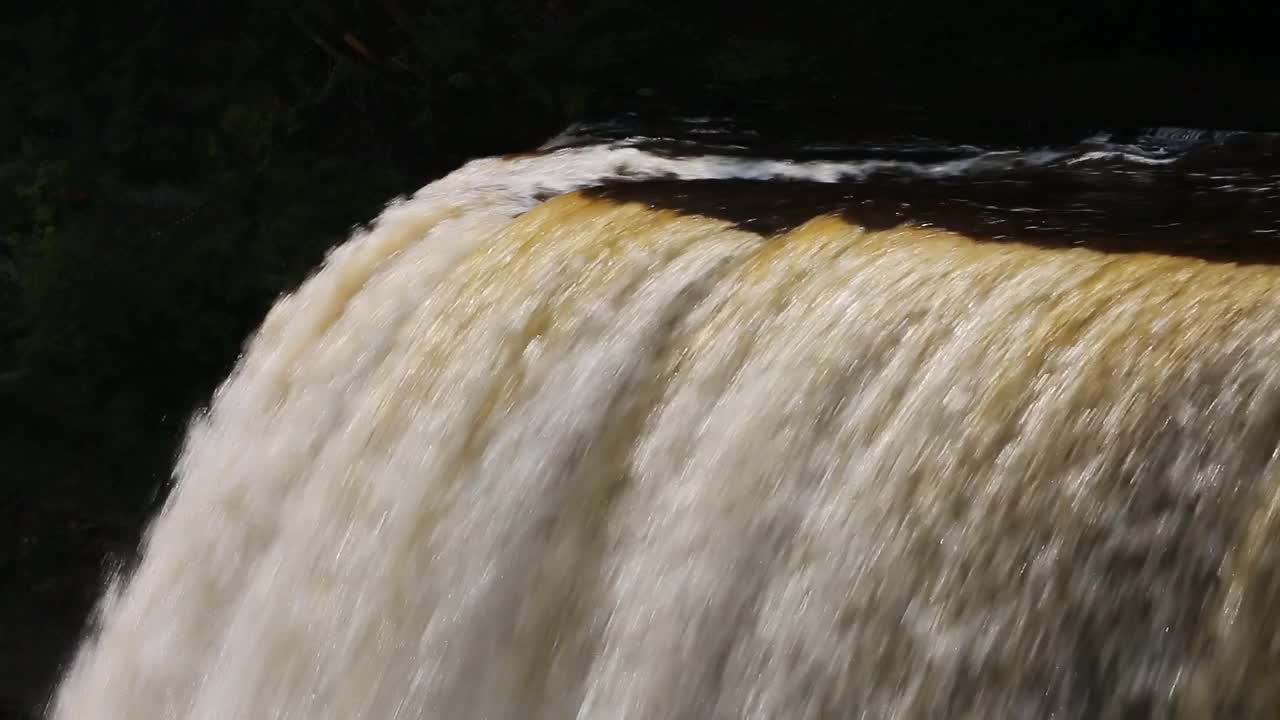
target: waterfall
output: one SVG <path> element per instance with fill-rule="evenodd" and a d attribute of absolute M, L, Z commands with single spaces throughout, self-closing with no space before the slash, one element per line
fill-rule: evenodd
<path fill-rule="evenodd" d="M 1166 156 L 1090 143 L 1072 150 L 957 149 L 945 158 L 786 159 L 657 151 L 634 141 L 588 144 L 472 163 L 389 208 L 331 255 L 313 277 L 274 307 L 206 412 L 193 420 L 168 504 L 149 530 L 138 569 L 106 591 L 96 623 L 51 705 L 56 720 L 402 720 L 424 718 L 1054 718 L 1267 716 L 1277 705 L 1280 496 L 1280 265 L 1205 244 L 1167 249 L 1114 244 L 1141 223 L 1072 206 L 1089 234 L 1078 242 L 1044 242 L 1063 228 L 1032 213 L 1016 230 L 989 218 L 989 206 L 945 193 L 932 207 L 986 221 L 957 224 L 867 211 L 874 178 L 894 174 L 875 194 L 891 200 L 918 187 L 958 187 L 1033 169 L 1096 174 L 1096 162 L 1122 163 L 1145 184 Z M 698 187 L 733 206 L 738 182 L 810 200 L 796 212 L 694 209 Z M 1266 246 L 1277 225 L 1238 231 Z M 825 206 L 804 190 L 819 183 L 835 193 Z M 1274 194 L 1222 191 L 1246 203 Z"/>

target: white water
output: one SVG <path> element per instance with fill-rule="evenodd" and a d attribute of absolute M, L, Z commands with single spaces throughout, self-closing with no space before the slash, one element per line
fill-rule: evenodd
<path fill-rule="evenodd" d="M 1263 714 L 1275 698 L 1270 604 L 1280 586 L 1267 545 L 1278 521 L 1275 462 L 1280 419 L 1280 270 L 1170 257 L 1040 249 L 908 228 L 871 233 L 827 217 L 769 239 L 715 221 L 572 195 L 536 202 L 613 176 L 801 177 L 828 181 L 857 175 L 866 164 L 659 158 L 633 148 L 591 147 L 514 160 L 480 160 L 388 209 L 373 227 L 334 252 L 318 274 L 274 309 L 206 416 L 194 423 L 169 504 L 150 532 L 139 571 L 105 600 L 101 622 L 56 698 L 57 720 L 370 720 L 420 718 L 1016 718 Z"/>

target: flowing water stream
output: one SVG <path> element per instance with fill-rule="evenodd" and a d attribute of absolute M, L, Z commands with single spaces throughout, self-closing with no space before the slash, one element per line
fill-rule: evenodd
<path fill-rule="evenodd" d="M 579 127 L 530 155 L 479 160 L 391 206 L 273 309 L 206 413 L 194 420 L 168 505 L 151 528 L 138 569 L 106 592 L 99 620 L 50 709 L 56 720 L 405 720 L 423 718 L 986 718 L 1273 717 L 1280 699 L 1280 466 L 1280 145 L 1272 136 L 1153 130 L 1040 147 L 986 147 L 915 138 L 805 146 L 762 158 L 745 129 L 705 117 L 644 137 L 620 123 Z"/>

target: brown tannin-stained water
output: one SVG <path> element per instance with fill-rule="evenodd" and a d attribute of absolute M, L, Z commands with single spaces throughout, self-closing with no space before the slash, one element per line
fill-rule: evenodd
<path fill-rule="evenodd" d="M 1269 135 L 1150 130 L 1036 147 L 992 147 L 913 138 L 760 151 L 747 129 L 706 118 L 645 136 L 623 122 L 576 129 L 531 155 L 476 161 L 388 208 L 373 226 L 334 251 L 316 275 L 275 307 L 205 415 L 194 421 L 169 503 L 151 529 L 138 570 L 106 593 L 100 619 L 53 703 L 56 720 L 400 720 L 424 718 L 1272 718 L 1280 698 L 1280 465 L 1280 141 Z"/>

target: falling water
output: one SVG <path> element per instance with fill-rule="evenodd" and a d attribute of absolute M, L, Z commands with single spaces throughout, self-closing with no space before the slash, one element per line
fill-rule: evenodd
<path fill-rule="evenodd" d="M 274 308 L 207 412 L 193 423 L 169 504 L 150 530 L 138 571 L 108 591 L 96 626 L 53 703 L 57 720 L 378 720 L 430 718 L 1042 718 L 1268 716 L 1280 701 L 1280 551 L 1271 539 L 1280 529 L 1280 267 L 1272 263 L 1278 185 L 1242 172 L 1225 182 L 1188 151 L 1099 136 L 1073 148 L 1016 151 L 934 146 L 918 156 L 865 147 L 798 161 L 672 151 L 632 141 L 566 142 L 530 156 L 477 161 L 387 209 L 374 225 L 334 251 L 316 275 Z M 1245 203 L 1200 224 L 1106 211 L 1109 178 L 1210 188 L 1171 204 L 1209 208 L 1222 197 Z M 1038 208 L 1018 198 L 1026 186 L 1042 195 Z M 1158 243 L 1161 227 L 1188 241 Z"/>

